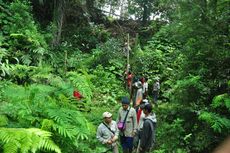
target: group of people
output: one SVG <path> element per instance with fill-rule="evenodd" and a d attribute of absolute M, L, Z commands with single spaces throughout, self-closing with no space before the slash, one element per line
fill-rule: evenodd
<path fill-rule="evenodd" d="M 130 105 L 130 101 L 127 97 L 123 97 L 121 100 L 122 105 L 118 111 L 117 119 L 115 122 L 112 118 L 112 114 L 109 112 L 104 112 L 102 116 L 103 116 L 103 122 L 98 126 L 97 133 L 97 139 L 109 149 L 106 152 L 112 151 L 114 153 L 118 153 L 118 141 L 119 139 L 122 149 L 123 153 L 130 153 L 134 152 L 139 153 L 145 153 L 149 152 L 153 149 L 155 142 L 156 121 L 157 122 L 155 113 L 152 112 L 152 106 L 147 99 L 141 100 L 140 104 L 134 108 Z"/>
<path fill-rule="evenodd" d="M 155 142 L 156 124 L 157 122 L 155 113 L 152 111 L 152 107 L 151 103 L 147 100 L 149 91 L 148 88 L 148 77 L 138 77 L 133 75 L 130 71 L 126 71 L 124 76 L 126 87 L 130 94 L 130 98 L 124 96 L 121 100 L 122 105 L 118 111 L 117 118 L 115 122 L 112 118 L 112 114 L 109 112 L 104 112 L 102 116 L 103 116 L 103 122 L 98 126 L 97 133 L 97 139 L 108 148 L 106 152 L 112 151 L 114 153 L 118 153 L 118 141 L 119 139 L 122 149 L 123 153 L 145 153 L 149 152 L 153 149 Z M 152 88 L 151 96 L 155 105 L 157 106 L 157 102 L 159 94 L 160 88 L 159 77 L 155 78 Z"/>
<path fill-rule="evenodd" d="M 128 71 L 128 73 L 125 73 L 125 82 L 126 86 L 129 90 L 131 97 L 131 98 L 133 102 L 133 106 L 135 107 L 139 105 L 142 99 L 146 99 L 148 95 L 149 92 L 148 87 L 148 77 L 139 77 L 135 76 L 130 72 L 132 71 Z M 154 79 L 153 88 L 152 86 L 151 96 L 153 97 L 153 101 L 156 106 L 159 95 L 160 90 L 160 86 L 159 77 L 157 77 Z"/>

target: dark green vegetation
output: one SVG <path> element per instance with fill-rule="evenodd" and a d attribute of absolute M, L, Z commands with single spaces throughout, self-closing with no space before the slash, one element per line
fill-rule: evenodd
<path fill-rule="evenodd" d="M 131 49 L 130 62 L 133 72 L 138 75 L 148 76 L 150 87 L 154 78 L 159 75 L 161 81 L 160 106 L 154 109 L 158 118 L 157 141 L 155 153 L 209 153 L 230 134 L 230 75 L 229 10 L 230 4 L 229 0 L 193 0 L 189 1 L 179 0 L 147 0 L 143 1 L 137 0 L 129 1 L 129 6 L 125 7 L 119 19 L 113 19 L 112 15 L 119 5 L 117 1 L 102 1 L 88 0 L 84 1 L 60 0 L 24 0 L 20 1 L 0 0 L 0 119 L 0 152 L 8 153 L 49 152 L 77 153 L 101 152 L 102 148 L 95 138 L 96 129 L 101 120 L 102 111 L 108 110 L 114 113 L 114 119 L 119 106 L 118 99 L 127 93 L 124 88 L 122 74 L 125 69 L 126 57 L 123 48 L 129 32 Z M 84 97 L 82 101 L 76 101 L 72 95 L 73 89 L 78 89 Z M 110 6 L 110 17 L 106 17 L 100 8 L 106 4 Z M 161 18 L 151 21 L 150 17 L 153 13 Z M 135 15 L 135 20 L 127 20 L 131 15 Z"/>

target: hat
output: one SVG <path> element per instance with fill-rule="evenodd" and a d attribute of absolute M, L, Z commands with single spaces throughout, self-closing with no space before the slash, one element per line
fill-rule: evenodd
<path fill-rule="evenodd" d="M 128 98 L 127 97 L 123 97 L 121 100 L 122 104 L 130 104 L 130 102 Z"/>
<path fill-rule="evenodd" d="M 102 116 L 104 117 L 102 118 L 109 118 L 113 115 L 112 114 L 108 112 L 104 112 Z"/>
<path fill-rule="evenodd" d="M 147 99 L 143 99 L 140 105 L 140 108 L 143 109 L 144 109 L 145 105 L 147 105 L 149 103 Z"/>
<path fill-rule="evenodd" d="M 142 102 L 143 103 L 148 103 L 148 100 L 147 99 L 143 99 Z"/>

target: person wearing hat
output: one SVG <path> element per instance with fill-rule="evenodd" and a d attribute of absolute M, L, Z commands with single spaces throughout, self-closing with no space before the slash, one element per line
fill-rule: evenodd
<path fill-rule="evenodd" d="M 147 103 L 148 105 L 149 101 L 147 99 L 143 99 L 137 109 L 137 133 L 134 138 L 134 147 L 137 153 L 138 153 L 140 145 L 140 137 L 142 130 L 144 121 L 145 115 L 143 111 L 144 108 Z"/>
<path fill-rule="evenodd" d="M 108 148 L 106 152 L 110 150 L 112 150 L 113 153 L 119 153 L 117 143 L 116 143 L 118 139 L 119 134 L 119 130 L 118 130 L 116 122 L 112 120 L 112 114 L 108 112 L 104 112 L 102 116 L 103 116 L 103 121 L 98 127 L 97 132 L 97 136 L 96 136 L 98 140 Z"/>
<path fill-rule="evenodd" d="M 139 152 L 141 153 L 145 153 L 149 152 L 153 149 L 155 142 L 156 124 L 157 122 L 155 113 L 152 113 L 152 105 L 150 103 L 146 103 L 143 108 L 143 111 L 145 115 L 142 131 L 140 135 L 140 143 Z"/>
<path fill-rule="evenodd" d="M 136 133 L 137 127 L 137 120 L 136 113 L 135 109 L 130 106 L 130 101 L 127 97 L 123 97 L 121 100 L 122 106 L 119 110 L 118 112 L 118 116 L 117 120 L 118 124 L 118 127 L 120 131 L 120 142 L 122 147 L 123 153 L 131 153 L 133 148 L 133 138 Z M 122 125 L 122 127 L 119 126 Z"/>

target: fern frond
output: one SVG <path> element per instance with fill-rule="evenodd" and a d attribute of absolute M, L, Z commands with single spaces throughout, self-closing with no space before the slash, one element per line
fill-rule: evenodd
<path fill-rule="evenodd" d="M 55 131 L 61 135 L 67 138 L 73 139 L 75 136 L 76 135 L 74 129 L 73 131 L 74 128 L 75 127 L 70 125 L 66 124 L 68 125 L 60 124 L 54 124 L 53 127 L 54 131 Z"/>
<path fill-rule="evenodd" d="M 219 95 L 215 97 L 214 98 L 211 106 L 214 108 L 220 107 L 221 106 L 225 95 L 223 94 L 224 95 Z"/>
<path fill-rule="evenodd" d="M 228 94 L 221 94 L 223 95 L 219 95 L 214 98 L 211 106 L 214 108 L 222 107 L 226 107 L 230 112 L 230 98 Z"/>
<path fill-rule="evenodd" d="M 39 47 L 34 50 L 32 51 L 35 53 L 42 55 L 45 53 L 45 49 L 43 47 Z"/>
<path fill-rule="evenodd" d="M 223 131 L 221 130 L 228 129 L 229 131 L 230 127 L 230 119 L 227 118 L 211 112 L 204 112 L 200 114 L 199 119 L 204 121 L 208 123 L 214 130 L 215 131 L 220 133 Z"/>
<path fill-rule="evenodd" d="M 32 61 L 32 58 L 30 57 L 31 56 L 26 54 L 21 57 L 22 63 L 26 65 L 30 65 Z"/>
<path fill-rule="evenodd" d="M 224 102 L 226 107 L 227 107 L 230 113 L 230 97 L 226 98 L 225 97 Z"/>
<path fill-rule="evenodd" d="M 27 129 L 21 128 L 0 128 L 0 141 L 3 145 L 4 153 L 16 153 L 19 151 L 25 153 L 29 153 L 27 152 L 31 151 L 34 153 L 38 150 L 45 150 L 54 151 L 57 153 L 61 153 L 61 151 L 59 147 L 50 139 L 51 135 L 51 133 L 46 131 L 40 130 L 42 129 L 32 128 Z"/>

